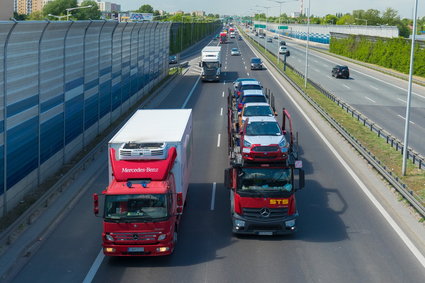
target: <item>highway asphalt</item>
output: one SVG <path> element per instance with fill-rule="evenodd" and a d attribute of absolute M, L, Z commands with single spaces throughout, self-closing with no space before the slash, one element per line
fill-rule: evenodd
<path fill-rule="evenodd" d="M 422 253 L 414 256 L 408 240 L 400 238 L 400 233 L 363 189 L 377 190 L 386 187 L 381 184 L 367 182 L 370 169 L 361 161 L 356 161 L 358 167 L 363 167 L 366 173 L 360 176 L 353 174 L 326 139 L 342 144 L 336 135 L 321 132 L 309 122 L 316 114 L 299 110 L 294 99 L 288 96 L 269 70 L 251 71 L 249 67 L 249 58 L 256 56 L 244 41 L 233 40 L 221 47 L 224 53 L 223 67 L 224 77 L 219 83 L 199 82 L 200 69 L 197 65 L 198 58 L 192 58 L 189 69 L 184 76 L 168 87 L 146 108 L 192 108 L 194 117 L 194 138 L 193 167 L 187 205 L 179 233 L 179 241 L 173 255 L 165 257 L 119 258 L 104 258 L 101 253 L 101 218 L 93 216 L 91 196 L 94 192 L 101 192 L 107 185 L 106 152 L 86 170 L 93 175 L 85 180 L 90 186 L 87 191 L 70 210 L 53 231 L 40 240 L 39 248 L 27 256 L 27 260 L 11 282 L 81 282 L 86 278 L 98 282 L 423 282 L 425 278 L 425 264 Z M 275 95 L 277 109 L 287 108 L 292 115 L 295 129 L 299 132 L 299 142 L 306 175 L 306 188 L 296 194 L 299 213 L 298 232 L 292 236 L 280 237 L 234 236 L 231 232 L 229 204 L 229 192 L 223 187 L 223 171 L 228 166 L 226 122 L 226 94 L 234 78 L 247 76 L 256 78 Z M 237 47 L 241 50 L 242 56 L 230 56 L 231 47 Z M 399 216 L 396 222 L 407 222 Z M 367 183 L 359 183 L 358 177 Z M 423 247 L 417 247 L 423 252 Z"/>
<path fill-rule="evenodd" d="M 408 82 L 353 63 L 348 62 L 314 50 L 310 48 L 308 66 L 308 77 L 330 92 L 349 104 L 396 137 L 403 142 L 404 136 L 406 110 L 406 106 Z M 413 83 L 410 116 L 409 141 L 409 146 L 418 152 L 425 156 L 425 87 Z M 287 62 L 293 66 L 302 73 L 305 73 L 306 56 L 305 45 L 289 38 L 284 38 L 291 53 L 287 58 Z M 337 64 L 346 65 L 350 68 L 350 79 L 337 79 L 331 76 L 331 68 Z M 266 43 L 266 48 L 274 53 L 278 50 L 279 40 L 273 39 L 272 43 Z M 250 37 L 260 42 L 264 47 L 265 41 L 249 32 Z M 283 55 L 279 56 L 283 61 Z"/>

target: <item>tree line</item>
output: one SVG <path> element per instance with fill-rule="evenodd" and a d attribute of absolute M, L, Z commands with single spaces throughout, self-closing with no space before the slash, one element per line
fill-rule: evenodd
<path fill-rule="evenodd" d="M 354 10 L 350 13 L 342 14 L 343 13 L 331 14 L 321 17 L 312 15 L 310 18 L 310 23 L 314 24 L 329 25 L 364 25 L 373 26 L 380 25 L 397 26 L 399 30 L 399 35 L 408 38 L 411 33 L 413 23 L 412 19 L 402 18 L 399 16 L 398 11 L 392 8 L 388 8 L 381 13 L 380 11 L 375 9 L 361 10 Z M 303 15 L 293 18 L 284 13 L 278 17 L 268 17 L 267 22 L 284 23 L 307 24 L 307 16 Z M 418 32 L 425 31 L 425 16 L 417 20 Z M 266 21 L 266 16 L 263 12 L 262 14 L 255 14 L 254 20 L 261 21 Z M 245 17 L 245 20 L 250 19 L 250 17 Z"/>

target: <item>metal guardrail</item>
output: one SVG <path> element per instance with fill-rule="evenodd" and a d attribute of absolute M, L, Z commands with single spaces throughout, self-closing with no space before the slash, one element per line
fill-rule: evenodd
<path fill-rule="evenodd" d="M 22 227 L 32 224 L 35 220 L 38 211 L 44 207 L 48 207 L 55 193 L 61 192 L 68 186 L 69 182 L 73 180 L 81 170 L 84 170 L 87 164 L 95 159 L 96 154 L 104 150 L 107 143 L 116 132 L 112 131 L 104 138 L 79 161 L 45 193 L 35 202 L 15 221 L 6 229 L 0 233 L 0 247 L 11 244 L 16 232 Z M 159 91 L 170 83 L 175 78 L 177 74 L 174 74 L 158 88 L 155 92 Z M 124 119 L 117 128 L 121 128 L 127 120 L 127 119 Z M 131 110 L 130 117 L 134 112 L 136 110 Z"/>
<path fill-rule="evenodd" d="M 425 201 L 418 196 L 415 192 L 411 190 L 380 161 L 339 123 L 334 119 L 322 108 L 288 76 L 273 62 L 265 55 L 266 60 L 303 96 L 343 137 L 382 175 L 424 218 L 425 216 Z M 372 131 L 376 132 L 379 136 L 385 138 L 387 142 L 397 149 L 403 150 L 403 146 L 402 142 L 393 137 L 387 132 L 378 126 L 365 116 L 329 92 L 319 85 L 308 79 L 308 82 L 339 105 L 354 117 L 363 122 L 363 125 L 368 127 Z M 418 162 L 419 168 L 424 167 L 425 161 L 424 157 L 415 152 L 411 149 L 409 149 L 408 156 L 414 161 Z M 287 66 L 301 77 L 304 78 L 304 74 L 303 74 L 287 63 Z M 258 52 L 263 53 L 264 47 L 261 43 L 257 42 L 256 43 L 263 47 L 260 49 L 254 45 L 254 47 Z M 254 40 L 248 36 L 249 40 Z"/>

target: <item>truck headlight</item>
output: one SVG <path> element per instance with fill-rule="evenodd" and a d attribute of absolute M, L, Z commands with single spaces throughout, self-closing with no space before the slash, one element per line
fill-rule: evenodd
<path fill-rule="evenodd" d="M 105 236 L 106 240 L 110 241 L 114 241 L 114 239 L 110 234 L 106 234 Z"/>
<path fill-rule="evenodd" d="M 285 223 L 286 228 L 287 227 L 294 227 L 295 225 L 295 221 L 296 223 L 295 219 L 287 221 Z"/>
<path fill-rule="evenodd" d="M 236 219 L 234 221 L 236 227 L 239 228 L 245 227 L 245 221 Z"/>
<path fill-rule="evenodd" d="M 166 234 L 161 234 L 158 238 L 158 240 L 162 240 L 166 239 Z"/>

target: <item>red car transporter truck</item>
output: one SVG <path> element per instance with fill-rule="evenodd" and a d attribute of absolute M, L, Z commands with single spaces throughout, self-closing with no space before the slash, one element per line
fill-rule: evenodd
<path fill-rule="evenodd" d="M 156 256 L 172 254 L 177 240 L 177 233 L 188 189 L 191 164 L 192 136 L 192 116 L 190 108 L 180 110 L 138 110 L 110 141 L 108 146 L 109 166 L 109 186 L 102 192 L 104 196 L 102 245 L 104 254 L 110 256 Z M 99 214 L 99 196 L 94 193 L 94 213 Z"/>
<path fill-rule="evenodd" d="M 231 190 L 230 195 L 232 226 L 233 233 L 238 234 L 274 235 L 290 234 L 296 231 L 296 219 L 298 215 L 295 196 L 295 192 L 304 187 L 304 172 L 302 168 L 302 161 L 298 159 L 297 146 L 292 133 L 292 122 L 289 114 L 285 109 L 283 113 L 282 134 L 286 136 L 287 143 L 281 147 L 277 144 L 273 146 L 268 144 L 267 136 L 265 136 L 264 145 L 249 145 L 257 149 L 244 150 L 244 139 L 246 139 L 246 125 L 249 121 L 244 122 L 245 128 L 240 132 L 236 131 L 237 117 L 231 103 L 229 103 L 229 114 L 228 124 L 230 168 L 225 170 L 225 186 Z M 274 154 L 274 146 L 281 154 Z M 233 98 L 229 90 L 229 101 Z M 280 131 L 274 131 L 280 137 Z M 286 130 L 289 123 L 289 134 Z M 260 136 L 254 138 L 264 138 Z"/>
<path fill-rule="evenodd" d="M 224 32 L 224 31 L 220 33 L 220 44 L 225 44 L 227 41 L 227 32 Z"/>

